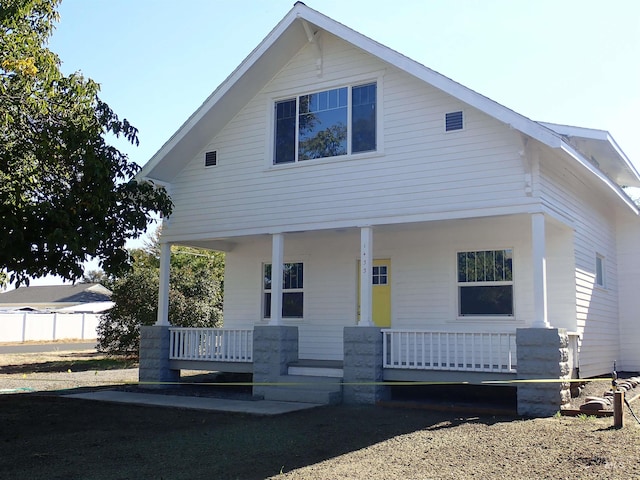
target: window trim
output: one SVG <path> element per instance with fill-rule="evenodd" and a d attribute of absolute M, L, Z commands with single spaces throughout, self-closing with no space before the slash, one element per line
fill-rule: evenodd
<path fill-rule="evenodd" d="M 337 162 L 380 157 L 384 155 L 384 126 L 383 122 L 384 116 L 383 109 L 384 87 L 384 71 L 371 72 L 373 73 L 354 76 L 346 80 L 326 82 L 320 82 L 310 87 L 302 85 L 298 88 L 286 90 L 276 90 L 268 92 L 266 113 L 265 132 L 266 145 L 265 152 L 265 171 L 292 168 L 300 168 L 311 165 L 319 165 Z M 275 132 L 276 122 L 274 105 L 278 102 L 328 90 L 345 87 L 349 88 L 348 96 L 351 100 L 351 87 L 369 84 L 376 83 L 376 149 L 371 151 L 351 153 L 344 155 L 307 160 L 275 164 Z M 352 106 L 349 102 L 348 115 L 348 122 L 350 127 Z M 351 140 L 349 139 L 349 150 L 351 147 Z M 298 138 L 296 133 L 296 143 Z"/>
<path fill-rule="evenodd" d="M 284 286 L 282 290 L 283 298 L 285 293 L 302 293 L 303 295 L 302 316 L 288 317 L 282 316 L 282 321 L 303 321 L 306 315 L 305 289 L 304 284 L 306 276 L 304 270 L 305 262 L 302 260 L 286 260 L 282 263 L 285 265 L 290 264 L 301 264 L 303 268 L 303 274 L 302 278 L 303 282 L 303 287 L 294 289 L 285 289 Z M 269 313 L 268 317 L 265 310 L 266 304 L 265 293 L 271 293 L 271 289 L 265 289 L 265 283 L 264 279 L 265 275 L 265 265 L 272 265 L 271 261 L 265 261 L 261 263 L 261 299 L 260 321 L 265 322 L 269 322 L 271 318 Z M 282 303 L 284 309 L 284 300 Z M 283 283 L 285 280 L 283 276 Z"/>
<path fill-rule="evenodd" d="M 515 265 L 514 267 L 516 253 L 514 247 L 503 247 L 499 248 L 493 247 L 487 247 L 485 248 L 469 248 L 456 250 L 455 255 L 454 271 L 456 315 L 457 320 L 468 321 L 474 321 L 478 319 L 487 320 L 493 320 L 506 321 L 515 320 L 516 315 L 516 290 L 515 286 L 516 282 Z M 460 282 L 458 275 L 458 257 L 460 253 L 479 252 L 484 252 L 487 251 L 511 251 L 511 280 L 487 281 L 465 282 Z M 461 289 L 463 284 L 468 287 L 477 286 L 475 287 L 492 286 L 511 286 L 512 310 L 512 314 L 461 314 Z"/>

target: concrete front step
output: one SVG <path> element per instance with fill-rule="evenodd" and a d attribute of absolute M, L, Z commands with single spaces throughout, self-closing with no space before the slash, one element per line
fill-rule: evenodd
<path fill-rule="evenodd" d="M 279 377 L 278 381 L 273 385 L 262 387 L 263 395 L 265 400 L 280 401 L 285 401 L 331 405 L 340 404 L 342 401 L 342 386 L 336 378 L 327 377 L 291 375 L 285 375 Z"/>
<path fill-rule="evenodd" d="M 315 360 L 306 360 L 302 359 L 295 362 L 290 363 L 288 367 L 288 374 L 292 375 L 313 376 L 320 377 L 343 378 L 343 365 L 341 361 Z"/>

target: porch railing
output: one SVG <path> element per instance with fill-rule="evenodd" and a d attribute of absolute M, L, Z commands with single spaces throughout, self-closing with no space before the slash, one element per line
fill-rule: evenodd
<path fill-rule="evenodd" d="M 253 329 L 227 329 L 171 327 L 170 332 L 170 360 L 188 360 L 234 362 L 253 362 Z"/>
<path fill-rule="evenodd" d="M 478 372 L 516 373 L 516 333 L 435 332 L 431 331 L 394 330 L 383 330 L 383 356 L 384 368 L 426 370 L 470 371 Z"/>

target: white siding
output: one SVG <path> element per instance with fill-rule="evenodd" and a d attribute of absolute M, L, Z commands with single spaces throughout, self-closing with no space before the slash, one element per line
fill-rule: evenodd
<path fill-rule="evenodd" d="M 568 167 L 566 163 L 555 157 L 550 156 L 541 161 L 541 199 L 543 204 L 573 221 L 575 258 L 575 290 L 577 318 L 577 331 L 583 335 L 580 358 L 580 376 L 593 376 L 610 372 L 613 366 L 613 362 L 619 358 L 618 301 L 618 288 L 615 215 L 610 198 L 601 193 L 594 181 L 581 172 Z M 606 261 L 606 289 L 595 286 L 595 263 L 597 254 L 604 256 Z"/>
<path fill-rule="evenodd" d="M 375 258 L 391 258 L 392 327 L 456 331 L 514 331 L 519 327 L 527 327 L 532 322 L 530 216 L 523 215 L 477 220 L 461 220 L 453 222 L 433 222 L 402 229 L 374 228 L 373 250 Z M 285 320 L 286 324 L 300 326 L 300 358 L 342 359 L 342 327 L 356 324 L 357 296 L 357 261 L 359 257 L 360 237 L 357 228 L 342 232 L 330 231 L 285 235 L 285 262 L 304 261 L 304 291 L 305 317 L 301 320 Z M 514 319 L 457 318 L 456 253 L 462 250 L 500 249 L 514 248 L 514 286 L 516 315 Z M 261 264 L 270 261 L 271 245 L 269 236 L 262 236 L 242 244 L 226 255 L 225 300 L 225 326 L 230 328 L 245 327 L 262 322 Z M 561 311 L 567 307 L 551 295 L 549 312 Z M 567 249 L 565 240 L 555 242 L 563 246 L 551 248 L 551 253 L 558 256 Z M 555 271 L 566 278 L 573 274 L 569 264 L 565 272 L 556 265 Z"/>
<path fill-rule="evenodd" d="M 469 216 L 492 207 L 508 207 L 532 203 L 524 193 L 524 170 L 518 153 L 522 148 L 518 134 L 504 125 L 402 72 L 326 34 L 323 38 L 323 76 L 316 76 L 314 50 L 306 47 L 245 107 L 201 153 L 190 161 L 171 186 L 176 210 L 163 234 L 168 240 L 186 235 L 220 236 L 281 230 L 290 231 L 320 227 L 354 225 L 364 220 L 385 223 L 385 219 L 405 215 L 421 215 L 457 211 Z M 376 154 L 350 158 L 308 161 L 296 166 L 271 166 L 270 138 L 273 133 L 269 118 L 274 99 L 293 92 L 302 93 L 315 89 L 320 81 L 322 88 L 344 84 L 354 79 L 381 79 L 379 87 L 383 117 L 379 138 L 380 151 Z M 444 116 L 446 112 L 461 109 L 465 112 L 465 130 L 451 133 L 444 133 Z M 203 154 L 207 150 L 217 150 L 219 166 L 204 169 Z"/>
<path fill-rule="evenodd" d="M 628 216 L 619 219 L 618 238 L 618 271 L 620 304 L 620 355 L 618 367 L 621 371 L 640 371 L 640 270 L 640 257 L 638 253 L 640 245 L 640 222 L 638 218 Z"/>

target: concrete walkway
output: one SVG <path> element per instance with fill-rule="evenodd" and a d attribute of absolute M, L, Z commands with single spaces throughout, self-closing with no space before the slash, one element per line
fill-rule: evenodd
<path fill-rule="evenodd" d="M 277 415 L 317 407 L 322 405 L 305 403 L 260 400 L 252 401 L 215 398 L 157 394 L 149 393 L 135 393 L 110 390 L 103 390 L 93 392 L 65 395 L 64 398 L 71 398 L 119 403 L 200 410 L 226 412 L 243 413 L 258 415 Z"/>

